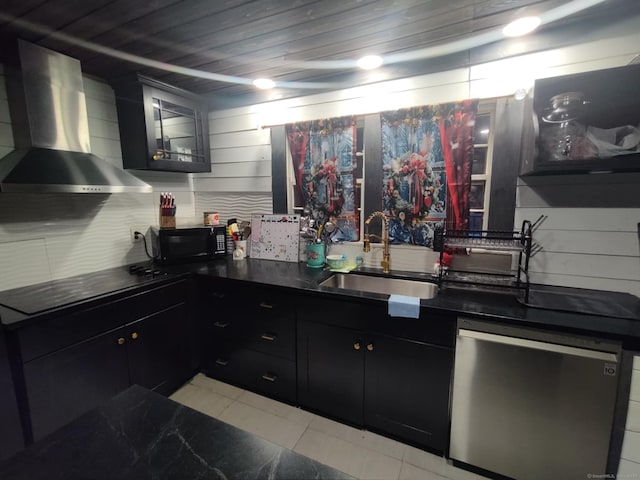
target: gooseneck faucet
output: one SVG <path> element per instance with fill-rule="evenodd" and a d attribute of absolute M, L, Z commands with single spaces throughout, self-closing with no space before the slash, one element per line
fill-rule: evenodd
<path fill-rule="evenodd" d="M 383 273 L 390 273 L 390 256 L 389 235 L 388 220 L 385 214 L 379 211 L 373 211 L 366 220 L 364 226 L 365 233 L 363 243 L 363 252 L 370 252 L 370 237 L 377 238 L 383 242 L 383 258 L 381 262 Z M 374 234 L 369 234 L 367 230 L 371 220 L 376 217 L 381 218 L 382 228 L 382 237 Z"/>

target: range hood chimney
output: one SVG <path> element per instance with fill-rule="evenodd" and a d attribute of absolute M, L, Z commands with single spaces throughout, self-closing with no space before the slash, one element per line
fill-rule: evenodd
<path fill-rule="evenodd" d="M 90 148 L 88 121 L 82 75 L 79 60 L 21 40 L 17 40 L 9 57 L 5 61 L 6 87 L 16 149 L 0 160 L 0 192 L 23 192 L 114 193 L 119 192 L 152 193 L 152 187 L 131 174 L 92 154 Z"/>

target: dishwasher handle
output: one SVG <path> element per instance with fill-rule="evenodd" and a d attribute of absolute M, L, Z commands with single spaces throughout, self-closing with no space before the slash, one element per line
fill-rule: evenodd
<path fill-rule="evenodd" d="M 617 355 L 613 353 L 586 349 L 563 345 L 515 337 L 511 337 L 472 330 L 463 329 L 459 329 L 458 336 L 507 345 L 551 352 L 567 355 L 578 356 L 580 357 L 617 363 L 618 362 Z"/>

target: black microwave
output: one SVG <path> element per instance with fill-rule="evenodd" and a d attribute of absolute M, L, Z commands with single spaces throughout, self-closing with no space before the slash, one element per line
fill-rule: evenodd
<path fill-rule="evenodd" d="M 207 261 L 226 254 L 226 226 L 213 226 L 211 227 L 177 228 L 167 229 L 160 229 L 156 227 L 151 227 L 152 246 L 154 259 L 163 264 L 172 264 L 196 261 Z"/>

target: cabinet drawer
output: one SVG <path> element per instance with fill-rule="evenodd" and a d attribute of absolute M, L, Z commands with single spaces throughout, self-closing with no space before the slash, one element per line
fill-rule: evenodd
<path fill-rule="evenodd" d="M 106 303 L 98 306 L 48 320 L 28 326 L 15 332 L 21 353 L 23 362 L 27 362 L 41 356 L 71 345 L 162 310 L 186 301 L 187 291 L 187 284 L 184 280 L 177 283 L 139 292 L 123 299 Z"/>
<path fill-rule="evenodd" d="M 259 315 L 248 322 L 246 331 L 239 340 L 241 344 L 248 348 L 268 354 L 283 357 L 291 360 L 295 360 L 295 323 L 293 318 L 275 318 L 267 316 L 265 317 Z"/>
<path fill-rule="evenodd" d="M 228 349 L 232 347 L 255 350 L 266 354 L 278 356 L 291 360 L 295 360 L 295 322 L 291 319 L 284 321 L 273 321 L 268 319 L 257 318 L 249 320 L 219 320 L 212 322 L 205 328 L 201 330 L 203 346 L 203 354 L 208 355 L 207 351 L 212 348 L 216 349 L 221 348 Z"/>
<path fill-rule="evenodd" d="M 243 349 L 228 350 L 222 349 L 216 352 L 212 352 L 203 363 L 204 373 L 211 377 L 226 381 L 269 396 L 293 403 L 296 398 L 296 377 L 295 362 L 251 350 Z"/>
<path fill-rule="evenodd" d="M 371 319 L 368 326 L 369 331 L 395 337 L 448 347 L 453 347 L 455 340 L 456 317 L 452 314 L 430 311 L 422 307 L 420 314 L 420 318 L 416 319 L 397 317 L 391 317 L 387 314 L 379 315 Z"/>
<path fill-rule="evenodd" d="M 319 298 L 315 297 L 299 296 L 297 299 L 297 308 L 299 321 L 300 320 L 344 328 L 360 330 L 366 330 L 369 320 L 385 314 L 387 306 L 382 304 L 354 302 L 334 299 L 329 296 Z"/>
<path fill-rule="evenodd" d="M 268 291 L 253 291 L 251 294 L 251 300 L 245 305 L 255 313 L 259 312 L 263 317 L 276 318 L 280 318 L 284 316 L 289 317 L 293 317 L 293 304 L 290 299 L 290 297 Z"/>
<path fill-rule="evenodd" d="M 233 319 L 225 319 L 212 317 L 204 324 L 204 328 L 200 328 L 200 334 L 204 344 L 209 343 L 212 339 L 216 339 L 221 342 L 228 343 L 235 341 L 235 339 L 241 331 L 240 325 L 240 321 Z"/>
<path fill-rule="evenodd" d="M 203 310 L 201 317 L 202 334 L 210 338 L 215 338 L 218 343 L 229 343 L 241 348 L 251 349 L 267 354 L 279 356 L 291 360 L 295 360 L 295 315 L 294 310 L 289 299 L 277 293 L 255 289 L 242 289 L 242 295 L 227 293 L 221 289 L 209 291 L 209 295 L 217 295 L 221 300 L 220 308 L 209 310 Z"/>

